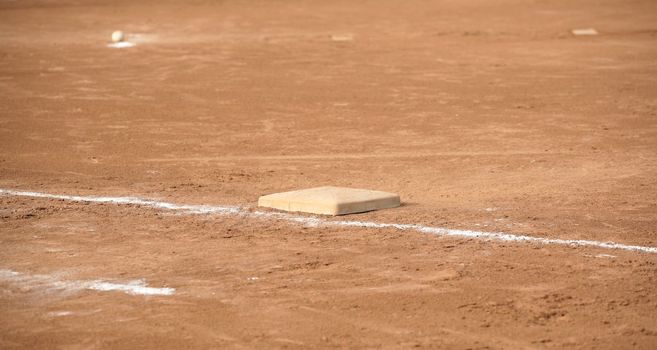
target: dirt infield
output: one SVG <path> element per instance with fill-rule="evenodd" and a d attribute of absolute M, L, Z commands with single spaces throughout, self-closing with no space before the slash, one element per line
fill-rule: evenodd
<path fill-rule="evenodd" d="M 133 196 L 181 204 L 240 208 L 229 215 L 189 213 L 130 203 L 94 202 L 0 194 L 0 348 L 393 348 L 518 349 L 545 348 L 602 349 L 657 348 L 657 253 L 552 244 L 556 240 L 585 240 L 657 248 L 657 3 L 653 1 L 270 1 L 158 1 L 146 2 L 0 1 L 0 189 L 72 196 Z M 259 195 L 322 185 L 357 187 L 400 193 L 403 204 L 400 208 L 346 216 L 345 220 L 500 233 L 546 239 L 546 244 L 438 235 L 386 227 L 312 225 L 252 215 Z M 136 46 L 122 49 L 106 47 L 113 30 L 123 30 Z M 596 28 L 598 36 L 573 36 L 571 29 Z"/>

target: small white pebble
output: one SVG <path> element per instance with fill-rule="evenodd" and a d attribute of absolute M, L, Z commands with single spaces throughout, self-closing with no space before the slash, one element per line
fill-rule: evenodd
<path fill-rule="evenodd" d="M 122 31 L 118 30 L 116 31 L 114 31 L 111 35 L 111 41 L 115 43 L 121 42 L 124 41 L 125 37 L 124 33 Z"/>

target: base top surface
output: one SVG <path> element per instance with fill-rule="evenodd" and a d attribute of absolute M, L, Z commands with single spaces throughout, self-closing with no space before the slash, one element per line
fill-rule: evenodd
<path fill-rule="evenodd" d="M 328 186 L 278 193 L 263 196 L 259 198 L 258 205 L 260 206 L 289 211 L 301 212 L 332 215 L 341 215 L 396 207 L 400 205 L 400 199 L 398 195 L 394 193 L 370 190 Z"/>

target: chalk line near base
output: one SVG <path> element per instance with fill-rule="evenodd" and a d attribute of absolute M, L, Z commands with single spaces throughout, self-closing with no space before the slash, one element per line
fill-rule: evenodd
<path fill-rule="evenodd" d="M 365 221 L 341 220 L 331 220 L 320 217 L 310 217 L 276 212 L 260 211 L 252 211 L 236 206 L 196 205 L 180 204 L 137 197 L 91 196 L 65 195 L 6 189 L 0 189 L 0 195 L 66 200 L 76 202 L 107 203 L 119 205 L 135 205 L 163 210 L 175 211 L 190 214 L 212 214 L 280 220 L 312 227 L 324 226 L 393 229 L 417 232 L 436 235 L 495 241 L 588 247 L 623 250 L 657 254 L 657 247 L 633 245 L 629 245 L 613 242 L 606 242 L 591 240 L 574 240 L 537 237 L 500 232 L 490 232 L 452 229 L 412 224 L 381 223 Z"/>

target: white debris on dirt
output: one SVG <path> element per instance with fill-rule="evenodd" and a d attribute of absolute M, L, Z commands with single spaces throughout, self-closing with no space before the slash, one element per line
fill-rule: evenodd
<path fill-rule="evenodd" d="M 69 311 L 56 311 L 54 312 L 49 312 L 47 315 L 51 317 L 57 317 L 68 316 L 73 314 L 73 312 Z"/>
<path fill-rule="evenodd" d="M 148 296 L 157 295 L 172 295 L 176 292 L 174 288 L 160 288 L 148 287 L 144 280 L 134 280 L 127 283 L 117 283 L 101 280 L 64 280 L 52 275 L 45 275 L 37 274 L 33 275 L 25 274 L 6 269 L 0 269 L 0 280 L 8 283 L 17 284 L 20 288 L 66 292 L 77 292 L 85 290 L 106 291 L 118 291 L 133 295 L 144 295 Z"/>
<path fill-rule="evenodd" d="M 107 46 L 107 47 L 112 48 L 127 48 L 134 47 L 136 44 L 126 41 L 121 41 L 119 42 L 109 43 Z"/>
<path fill-rule="evenodd" d="M 574 29 L 571 31 L 573 35 L 580 36 L 588 36 L 597 35 L 599 34 L 597 30 L 593 28 L 584 28 L 580 29 Z"/>
<path fill-rule="evenodd" d="M 331 35 L 331 39 L 332 41 L 341 42 L 353 41 L 354 40 L 354 36 L 351 34 L 334 34 L 336 35 Z"/>

